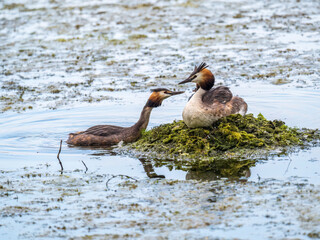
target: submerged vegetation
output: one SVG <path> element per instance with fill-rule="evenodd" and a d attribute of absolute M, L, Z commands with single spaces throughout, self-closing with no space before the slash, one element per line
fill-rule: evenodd
<path fill-rule="evenodd" d="M 216 170 L 218 175 L 227 176 L 239 175 L 245 169 L 255 164 L 256 159 L 261 158 L 272 150 L 281 149 L 292 146 L 306 146 L 308 143 L 313 142 L 320 138 L 319 130 L 301 129 L 288 127 L 283 121 L 278 120 L 268 121 L 261 113 L 255 118 L 252 113 L 245 116 L 237 114 L 223 118 L 216 122 L 212 127 L 204 128 L 188 128 L 183 121 L 176 121 L 172 123 L 161 125 L 145 132 L 139 140 L 128 147 L 135 149 L 139 153 L 146 153 L 156 159 L 167 160 L 174 160 L 176 167 L 203 170 Z"/>

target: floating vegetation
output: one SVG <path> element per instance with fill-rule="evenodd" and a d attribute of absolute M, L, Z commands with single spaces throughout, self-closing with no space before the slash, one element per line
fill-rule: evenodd
<path fill-rule="evenodd" d="M 91 90 L 94 80 L 90 75 L 88 80 L 70 83 L 65 81 L 57 83 L 41 84 L 37 87 L 32 87 L 13 81 L 4 81 L 1 90 L 6 91 L 6 92 L 0 95 L 0 113 L 12 110 L 14 111 L 21 112 L 32 109 L 38 105 L 44 104 L 36 101 L 40 99 L 44 98 L 48 108 L 51 109 L 55 109 L 66 104 L 66 101 L 61 100 L 61 95 L 64 99 L 68 99 L 68 103 L 73 102 L 88 102 L 88 103 L 105 101 L 115 99 L 106 94 L 109 92 L 115 91 L 115 89 L 111 87 L 106 87 L 101 83 L 96 85 L 95 88 L 97 92 L 103 91 L 107 93 L 91 93 Z"/>
<path fill-rule="evenodd" d="M 132 34 L 134 35 L 130 35 L 129 38 L 131 40 L 136 40 L 143 39 L 147 38 L 147 35 L 143 34 Z"/>
<path fill-rule="evenodd" d="M 266 151 L 270 157 L 270 146 L 251 147 L 237 146 L 228 150 L 215 150 L 206 156 L 201 151 L 193 160 L 189 153 L 166 154 L 174 140 L 166 143 L 162 153 L 152 152 L 156 147 L 137 152 L 154 157 L 156 165 L 166 164 L 167 168 L 196 166 L 185 175 L 188 181 L 174 180 L 184 178 L 184 173 L 155 168 L 155 173 L 164 174 L 167 179 L 145 179 L 139 160 L 113 156 L 114 149 L 65 148 L 61 160 L 66 163 L 64 174 L 60 174 L 56 156 L 59 140 L 72 130 L 98 123 L 128 123 L 134 120 L 134 107 L 144 103 L 143 95 L 151 88 L 164 87 L 172 89 L 189 73 L 190 67 L 202 61 L 207 61 L 217 78 L 217 84 L 229 86 L 235 94 L 239 94 L 255 104 L 255 109 L 287 119 L 298 126 L 319 127 L 318 99 L 320 86 L 319 55 L 320 39 L 318 1 L 190 1 L 105 1 L 19 1 L 3 0 L 0 4 L 1 17 L 0 52 L 0 107 L 1 122 L 0 216 L 0 239 L 105 239 L 152 238 L 203 239 L 207 238 L 272 239 L 320 239 L 319 221 L 320 211 L 313 210 L 319 205 L 319 147 L 293 155 L 292 160 L 282 157 L 257 167 L 248 182 L 223 180 L 207 182 L 202 180 L 213 180 L 215 176 L 242 175 Z M 179 115 L 184 104 L 182 96 L 171 109 L 169 102 L 152 117 L 152 125 Z M 198 164 L 205 167 L 214 152 L 225 156 L 226 161 L 210 161 L 213 171 L 201 172 L 196 170 Z M 109 183 L 110 190 L 106 192 L 106 182 L 112 174 L 127 174 L 138 179 L 136 183 L 128 179 L 114 178 Z M 124 113 L 117 109 L 123 104 L 133 110 Z M 86 173 L 80 160 L 85 160 L 90 170 Z M 107 97 L 106 106 L 94 103 Z M 29 113 L 15 114 L 29 108 L 33 108 Z M 37 161 L 47 165 L 34 166 Z M 190 90 L 192 86 L 180 86 Z"/>
<path fill-rule="evenodd" d="M 318 229 L 320 212 L 308 206 L 317 206 L 319 202 L 320 186 L 287 181 L 283 182 L 272 179 L 262 180 L 258 183 L 252 182 L 220 180 L 208 182 L 204 181 L 161 179 L 129 179 L 125 176 L 89 173 L 84 175 L 82 171 L 65 171 L 62 175 L 51 166 L 39 165 L 34 167 L 18 168 L 11 172 L 0 170 L 0 215 L 2 219 L 0 233 L 3 239 L 48 239 L 52 238 L 85 239 L 141 239 L 141 227 L 148 228 L 148 233 L 165 238 L 177 229 L 188 230 L 188 234 L 182 237 L 189 239 L 199 239 L 199 228 L 204 237 L 209 237 L 223 229 L 219 237 L 223 238 L 226 232 L 230 232 L 234 235 L 240 230 L 246 234 L 244 239 L 259 239 L 259 234 L 264 231 L 266 224 L 278 236 L 287 231 L 290 236 L 306 236 L 310 238 L 317 239 L 320 233 Z M 251 232 L 246 230 L 253 228 L 260 230 L 254 238 L 250 238 Z M 18 224 L 29 227 L 16 231 L 9 231 Z M 188 173 L 188 179 L 199 177 L 194 173 Z M 206 228 L 213 225 L 217 227 L 218 231 Z M 258 212 L 263 215 L 256 221 Z"/>
<path fill-rule="evenodd" d="M 183 121 L 176 121 L 172 123 L 161 125 L 143 133 L 142 137 L 136 142 L 128 146 L 140 153 L 146 153 L 156 159 L 167 160 L 174 160 L 176 167 L 181 168 L 207 170 L 216 170 L 216 173 L 223 176 L 231 176 L 238 175 L 245 169 L 255 164 L 255 161 L 262 158 L 277 149 L 284 149 L 291 146 L 306 146 L 308 143 L 317 141 L 320 137 L 319 130 L 301 129 L 288 127 L 283 121 L 278 120 L 268 121 L 261 113 L 255 118 L 252 113 L 245 116 L 237 114 L 223 118 L 214 123 L 212 127 L 202 128 L 188 128 Z"/>

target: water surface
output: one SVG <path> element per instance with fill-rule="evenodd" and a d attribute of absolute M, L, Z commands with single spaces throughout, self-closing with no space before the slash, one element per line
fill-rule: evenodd
<path fill-rule="evenodd" d="M 319 219 L 320 167 L 319 146 L 295 150 L 287 156 L 267 158 L 248 170 L 247 175 L 238 181 L 222 179 L 207 173 L 202 175 L 166 167 L 154 167 L 150 159 L 137 159 L 128 154 L 116 154 L 115 149 L 69 147 L 64 141 L 60 155 L 65 171 L 61 175 L 57 157 L 60 140 L 65 141 L 69 133 L 100 124 L 130 126 L 137 120 L 152 88 L 159 87 L 186 90 L 185 94 L 166 99 L 162 107 L 153 110 L 148 128 L 181 119 L 182 111 L 194 85 L 178 86 L 179 82 L 190 74 L 195 64 L 206 61 L 216 76 L 216 83 L 229 86 L 234 94 L 243 97 L 249 105 L 248 113 L 261 113 L 268 119 L 281 119 L 292 127 L 320 128 L 319 90 L 320 36 L 320 5 L 318 1 L 269 1 L 265 2 L 247 1 L 124 1 L 39 1 L 27 0 L 15 1 L 5 0 L 0 3 L 0 210 L 0 237 L 6 239 L 46 239 L 50 238 L 73 239 L 139 238 L 144 239 L 199 239 L 203 238 L 234 239 L 257 239 L 320 238 Z M 165 178 L 149 179 L 151 175 Z M 111 178 L 119 174 L 127 176 Z M 87 172 L 82 161 L 88 166 Z"/>

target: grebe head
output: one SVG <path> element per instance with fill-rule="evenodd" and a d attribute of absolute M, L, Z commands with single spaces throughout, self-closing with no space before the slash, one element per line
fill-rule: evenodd
<path fill-rule="evenodd" d="M 189 82 L 193 82 L 197 84 L 197 87 L 200 87 L 205 90 L 210 90 L 213 86 L 215 82 L 215 78 L 211 71 L 207 69 L 208 65 L 206 63 L 202 62 L 198 67 L 196 65 L 194 69 L 194 70 L 190 75 L 188 78 L 178 84 L 183 84 Z"/>
<path fill-rule="evenodd" d="M 146 106 L 151 107 L 159 107 L 162 103 L 163 100 L 171 96 L 181 94 L 185 92 L 183 91 L 176 91 L 178 92 L 171 91 L 165 88 L 159 88 L 155 89 L 151 89 L 152 93 L 149 98 L 147 102 Z"/>

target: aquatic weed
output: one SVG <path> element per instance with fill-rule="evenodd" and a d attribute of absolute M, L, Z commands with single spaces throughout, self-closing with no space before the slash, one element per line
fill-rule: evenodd
<path fill-rule="evenodd" d="M 190 167 L 193 169 L 219 169 L 219 174 L 226 175 L 232 175 L 242 171 L 244 167 L 248 167 L 254 165 L 256 159 L 260 158 L 266 153 L 277 148 L 295 146 L 303 146 L 310 141 L 319 139 L 320 135 L 318 130 L 302 129 L 288 127 L 283 121 L 279 120 L 268 121 L 261 113 L 255 118 L 252 113 L 244 116 L 238 114 L 222 118 L 216 122 L 211 127 L 201 128 L 188 128 L 183 121 L 175 121 L 172 123 L 161 125 L 143 133 L 141 138 L 136 142 L 128 146 L 140 152 L 144 152 L 157 159 L 175 160 L 175 166 L 181 169 L 185 167 Z"/>

